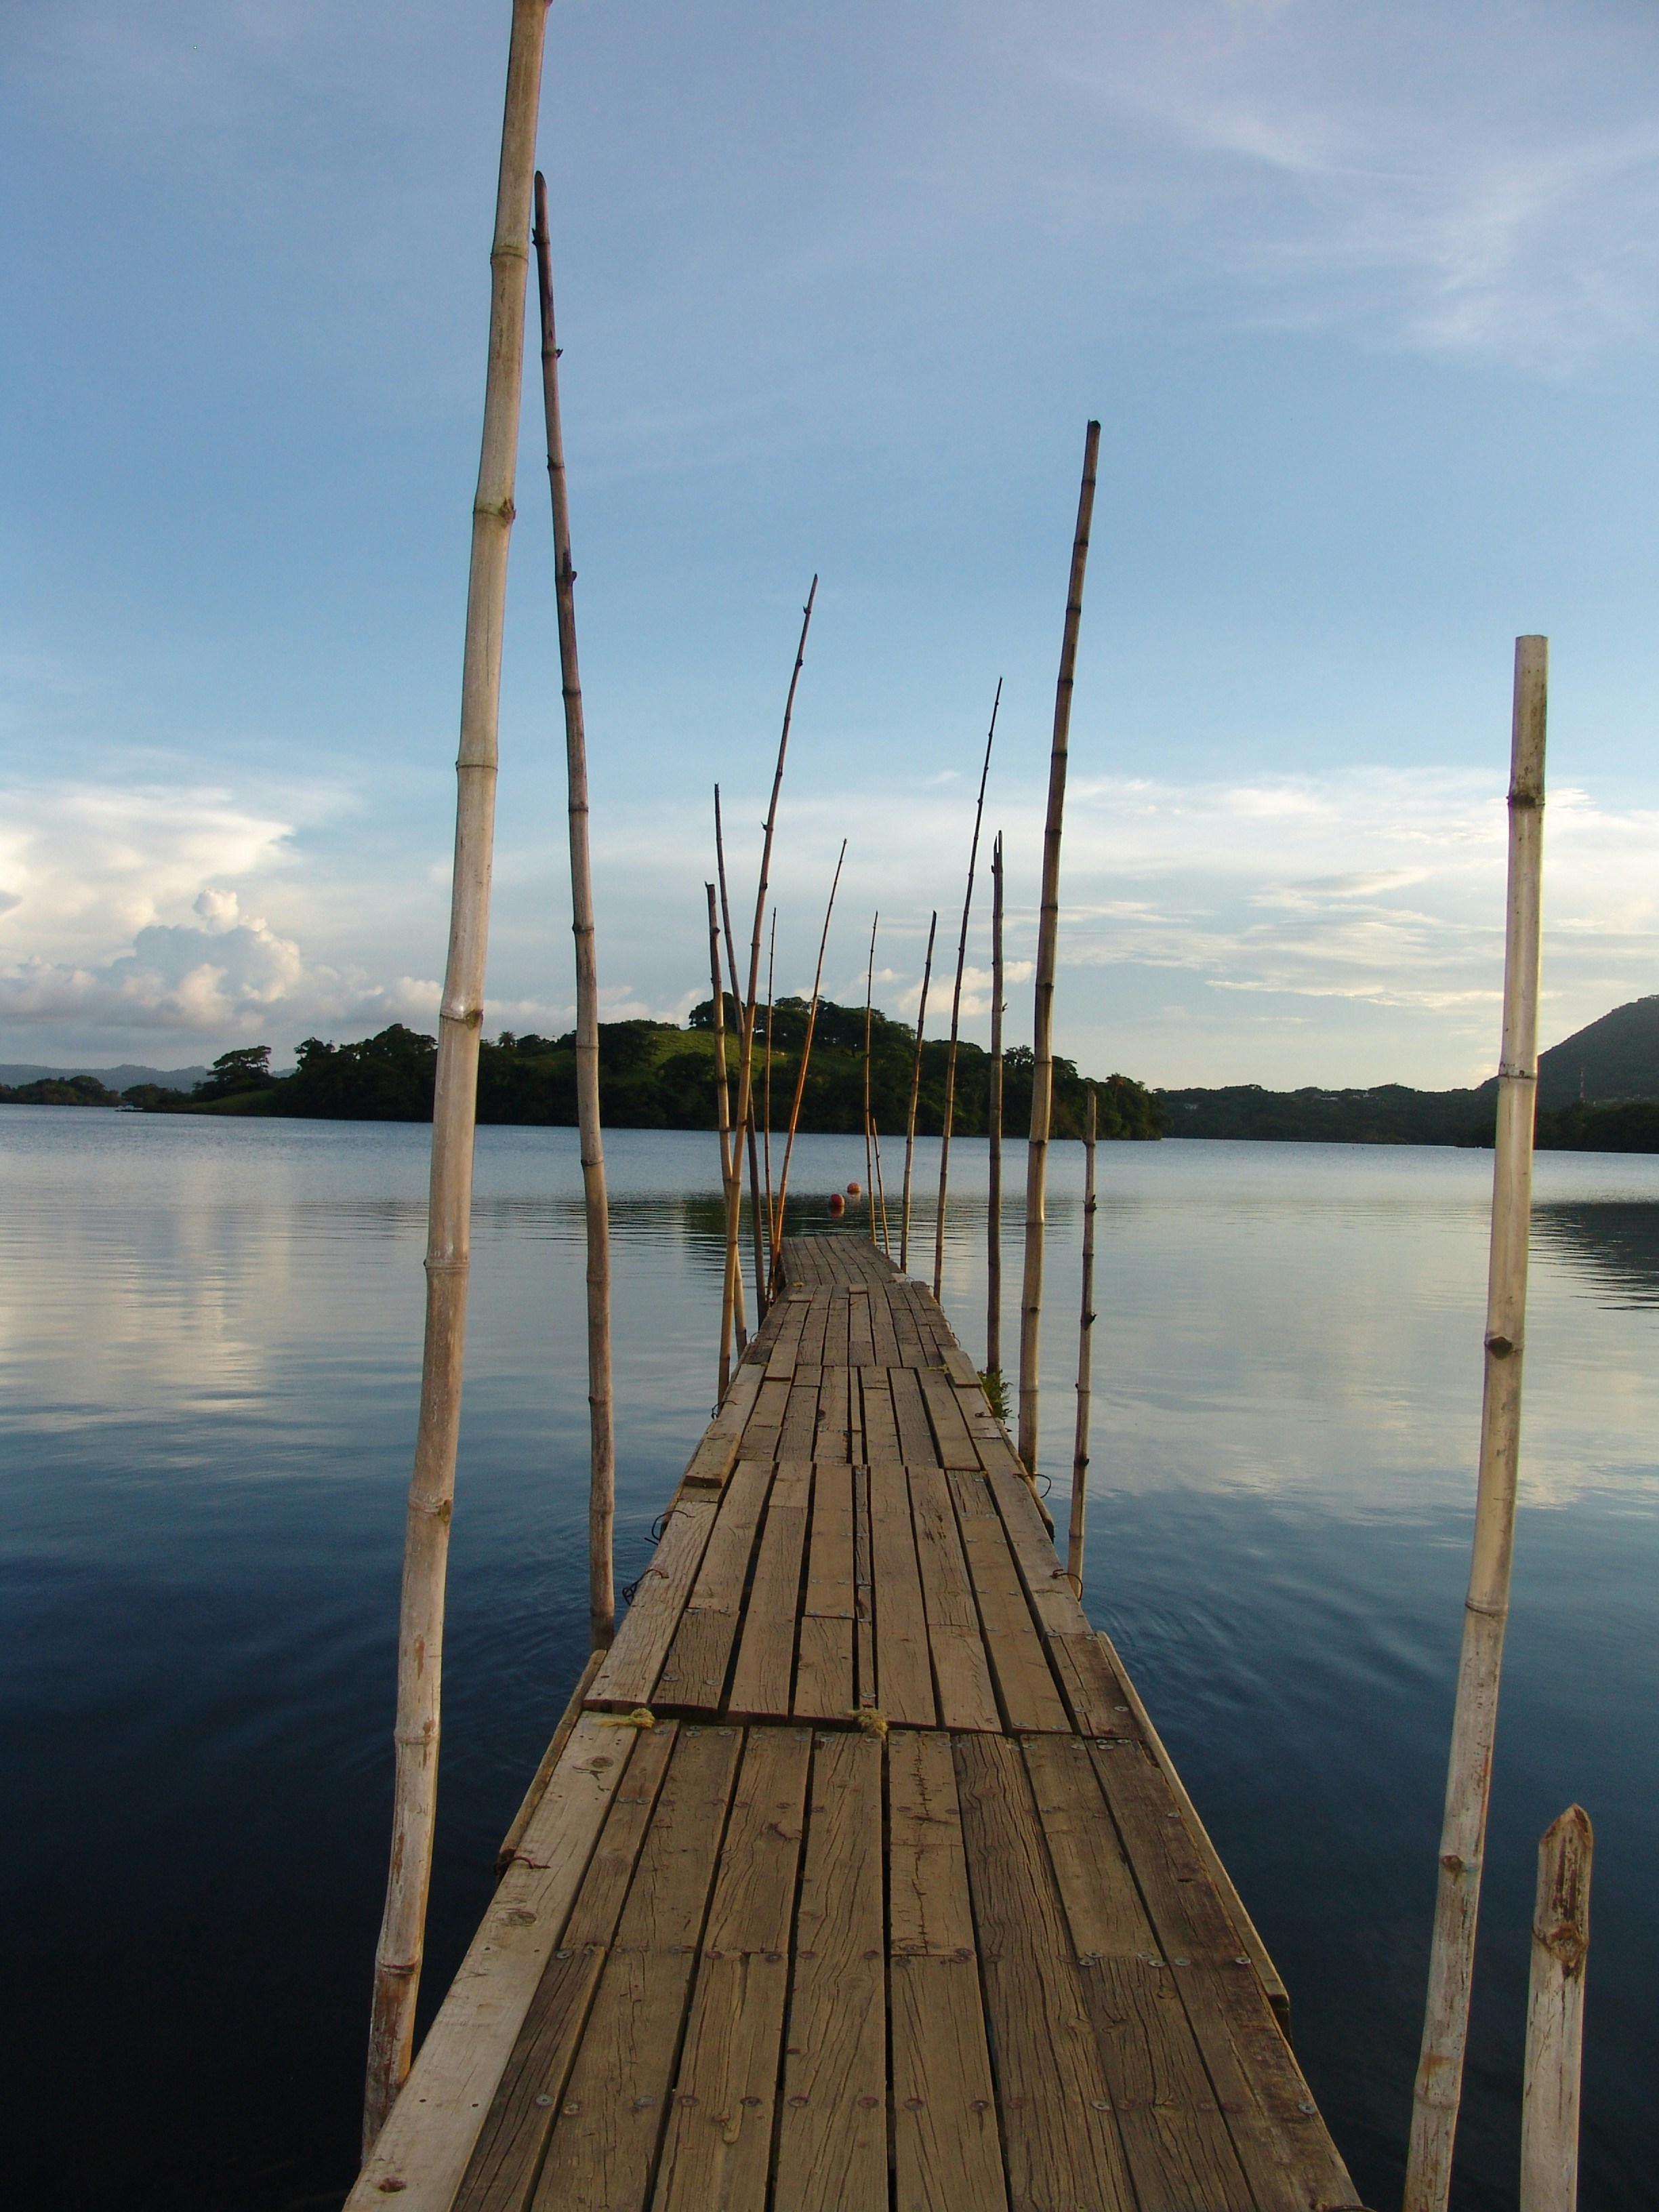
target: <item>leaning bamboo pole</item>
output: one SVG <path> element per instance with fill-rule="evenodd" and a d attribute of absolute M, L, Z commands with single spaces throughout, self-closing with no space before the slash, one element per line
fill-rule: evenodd
<path fill-rule="evenodd" d="M 774 1204 L 770 1145 L 772 1108 L 772 1066 L 774 1026 L 776 909 L 774 906 L 770 927 L 768 964 L 766 1048 L 763 1109 L 763 1156 L 768 1249 L 769 1255 L 772 1242 Z"/>
<path fill-rule="evenodd" d="M 1027 1180 L 1020 1349 L 1018 1454 L 1033 1481 L 1037 1464 L 1040 1328 L 1046 1221 L 1046 1171 L 1051 1110 L 1053 1004 L 1057 945 L 1060 865 L 1072 700 L 1095 488 L 1100 425 L 1093 421 L 1087 425 L 1085 457 L 1057 686 L 1046 823 L 1035 990 L 1032 1105 L 1027 1153 Z"/>
<path fill-rule="evenodd" d="M 532 186 L 547 0 L 514 0 L 493 248 L 489 346 L 480 465 L 473 514 L 463 673 L 451 923 L 440 1027 L 433 1126 L 425 1328 L 419 1421 L 408 1504 L 399 1626 L 393 1820 L 387 1888 L 377 1948 L 362 2132 L 365 2154 L 372 2148 L 410 2065 L 435 1818 L 445 1593 L 463 1377 L 478 1057 L 483 1005 L 496 774 L 502 628 L 520 410 Z"/>
<path fill-rule="evenodd" d="M 784 772 L 794 703 L 815 601 L 817 580 L 816 574 L 811 581 L 787 692 L 772 787 L 764 824 L 740 1048 L 737 1125 L 743 1127 L 752 1110 L 753 1049 L 757 998 L 761 942 L 778 804 Z M 728 1202 L 727 1245 L 735 1247 L 738 1196 L 735 1184 Z M 775 1270 L 775 1257 L 769 1257 L 769 1270 Z M 771 1295 L 770 1273 L 766 1291 Z"/>
<path fill-rule="evenodd" d="M 932 914 L 917 1017 L 912 1080 L 908 1106 L 901 1209 L 901 1270 L 908 1273 L 915 1145 L 922 1059 L 923 1034 L 938 917 L 936 909 Z"/>
<path fill-rule="evenodd" d="M 1533 1933 L 1523 2090 L 1519 2212 L 1574 2212 L 1577 2204 L 1582 2051 L 1586 1966 L 1589 1938 L 1589 1897 L 1594 1839 L 1589 1816 L 1576 1803 L 1558 1817 L 1540 1839 Z"/>
<path fill-rule="evenodd" d="M 1085 1170 L 1082 1244 L 1082 1278 L 1073 1478 L 1068 1530 L 1067 1576 L 1079 1601 L 1082 1595 L 1091 1387 L 1092 1331 L 1096 1317 L 1093 1307 L 1096 1216 L 1097 1094 L 1092 1084 L 1089 1086 L 1087 1125 L 1085 1142 Z"/>
<path fill-rule="evenodd" d="M 843 839 L 836 867 L 826 909 L 814 981 L 781 1170 L 770 1262 L 769 1287 L 775 1295 L 783 1237 L 789 1169 L 808 1073 L 820 995 L 823 968 L 835 900 L 848 845 Z"/>
<path fill-rule="evenodd" d="M 987 1374 L 997 1377 L 1000 1395 L 1002 1141 L 1003 1100 L 1004 886 L 1002 834 L 999 831 L 993 847 L 992 994 L 988 1144 Z"/>
<path fill-rule="evenodd" d="M 997 684 L 978 793 L 955 972 L 942 1124 L 939 1181 L 936 1220 L 933 1295 L 937 1302 L 942 1298 L 950 1147 L 953 1124 L 955 1081 L 959 1036 L 959 1023 L 966 949 L 987 781 L 1002 684 L 1000 677 Z"/>
<path fill-rule="evenodd" d="M 1547 639 L 1524 635 L 1516 644 L 1503 1031 L 1498 1081 L 1482 1413 L 1475 1524 L 1439 1856 L 1439 1875 L 1423 2040 L 1415 2086 L 1403 2212 L 1443 2212 L 1448 2201 L 1465 2048 L 1515 1526 L 1536 1084 Z"/>
<path fill-rule="evenodd" d="M 890 1243 L 886 1205 L 879 1132 L 873 1111 L 869 1117 L 870 1139 L 872 1149 L 875 1184 L 875 1199 L 879 1215 L 880 1246 L 884 1255 L 890 1258 Z"/>
<path fill-rule="evenodd" d="M 708 907 L 709 946 L 713 1000 L 716 1114 L 723 1195 L 728 1201 L 733 1176 L 741 1171 L 729 1142 L 730 1097 L 725 1036 L 724 1000 L 715 884 L 705 884 Z M 718 1376 L 718 1400 L 723 1403 L 730 1383 L 733 1331 L 736 1328 L 739 1358 L 745 1342 L 742 1306 L 742 1281 L 728 1242 L 723 1267 L 722 1309 Z"/>
<path fill-rule="evenodd" d="M 763 1267 L 763 1240 L 760 1171 L 752 1098 L 747 1118 L 734 1127 L 734 1140 L 740 1144 L 745 1135 L 750 1186 L 752 1237 L 756 1279 L 757 1328 L 765 1316 L 766 1297 Z M 734 1004 L 738 1004 L 738 973 L 731 918 L 724 854 L 720 789 L 716 783 L 714 792 L 717 872 L 724 936 Z M 740 1183 L 741 1164 L 736 1168 Z"/>
<path fill-rule="evenodd" d="M 607 1649 L 615 1632 L 614 1560 L 615 1455 L 611 1316 L 611 1264 L 607 1190 L 601 1120 L 596 929 L 591 868 L 585 722 L 577 649 L 568 484 L 564 463 L 545 184 L 539 171 L 534 178 L 535 230 L 544 416 L 556 557 L 555 579 L 567 748 L 569 837 L 576 991 L 575 1065 L 580 1148 L 585 1200 L 590 1457 L 589 1549 L 590 1641 L 594 1650 Z"/>
<path fill-rule="evenodd" d="M 873 963 L 879 916 L 878 909 L 872 921 L 866 981 L 866 998 L 863 1058 L 863 1109 L 866 1152 L 866 1196 L 872 1243 L 878 1242 L 877 1204 L 872 1131 L 872 1051 Z"/>

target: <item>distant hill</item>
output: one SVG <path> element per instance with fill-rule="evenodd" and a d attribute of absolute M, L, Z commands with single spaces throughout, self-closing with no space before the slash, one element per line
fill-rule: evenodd
<path fill-rule="evenodd" d="M 1620 1006 L 1541 1054 L 1540 1062 L 1540 1104 L 1547 1109 L 1578 1103 L 1582 1097 L 1589 1103 L 1659 1097 L 1659 994 Z"/>
<path fill-rule="evenodd" d="M 211 1073 L 204 1065 L 164 1070 L 132 1064 L 94 1067 L 83 1060 L 64 1065 L 17 1064 L 0 1065 L 0 1086 L 17 1087 L 44 1080 L 67 1080 L 80 1075 L 93 1075 L 106 1090 L 118 1094 L 138 1084 L 152 1084 L 163 1088 L 187 1091 Z"/>

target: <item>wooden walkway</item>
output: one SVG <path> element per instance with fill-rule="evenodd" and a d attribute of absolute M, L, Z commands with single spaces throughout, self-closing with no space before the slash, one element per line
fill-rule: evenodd
<path fill-rule="evenodd" d="M 1290 2050 L 1283 1989 L 1109 1641 L 1091 1631 L 1054 1553 L 1048 1521 L 937 1304 L 852 1233 L 787 1244 L 786 1285 L 692 1459 L 611 1650 L 588 1668 L 510 1838 L 502 1882 L 349 2207 L 398 2202 L 435 2212 L 1322 2212 L 1358 2202 Z"/>

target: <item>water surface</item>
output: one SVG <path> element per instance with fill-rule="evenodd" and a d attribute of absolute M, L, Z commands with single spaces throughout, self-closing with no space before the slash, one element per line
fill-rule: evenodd
<path fill-rule="evenodd" d="M 337 2204 L 351 2176 L 372 1954 L 384 1874 L 398 1571 L 418 1374 L 428 1131 L 419 1127 L 179 1120 L 15 1107 L 0 1113 L 0 1593 L 6 1624 L 3 1717 L 9 2195 L 28 2206 L 253 2212 Z M 1474 1488 L 1490 1155 L 1187 1141 L 1103 1147 L 1087 1603 L 1117 1639 L 1291 1990 L 1298 2052 L 1368 2203 L 1398 2203 Z M 1575 1797 L 1597 1828 L 1582 2201 L 1589 2212 L 1651 2203 L 1659 2138 L 1650 2084 L 1659 2050 L 1659 1802 L 1652 1718 L 1659 1654 L 1659 1160 L 1559 1154 L 1540 1158 L 1526 1387 L 1523 1498 L 1455 2203 L 1514 2205 L 1528 1919 L 1537 1835 Z M 494 1853 L 585 1652 L 586 1416 L 580 1190 L 574 1131 L 493 1128 L 480 1133 L 472 1316 L 451 1583 L 440 1833 L 424 1999 L 435 2004 L 488 1899 Z M 713 1139 L 677 1133 L 613 1133 L 620 1581 L 644 1565 L 651 1526 L 710 1410 L 721 1250 Z M 1042 1455 L 1062 1521 L 1070 1461 L 1081 1158 L 1070 1144 L 1054 1149 Z M 976 1359 L 984 1340 L 984 1145 L 955 1144 L 945 1304 Z M 822 1137 L 797 1146 L 804 1219 L 864 1166 L 861 1142 Z M 1006 1358 L 1014 1364 L 1018 1204 L 1007 1214 Z M 920 1205 L 913 1261 L 925 1271 L 933 1214 Z"/>

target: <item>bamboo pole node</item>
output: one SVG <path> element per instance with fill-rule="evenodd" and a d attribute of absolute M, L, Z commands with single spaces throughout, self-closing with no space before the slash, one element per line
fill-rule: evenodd
<path fill-rule="evenodd" d="M 1547 639 L 1524 635 L 1516 644 L 1504 992 L 1476 1510 L 1438 1862 L 1439 1870 L 1422 2043 L 1415 2087 L 1402 2212 L 1447 2212 L 1464 2060 L 1516 1520 L 1533 1154 L 1541 917 L 1542 822 L 1548 666 Z"/>

